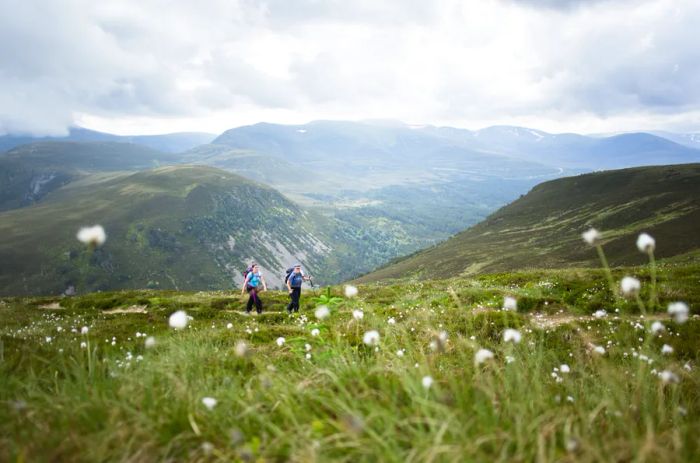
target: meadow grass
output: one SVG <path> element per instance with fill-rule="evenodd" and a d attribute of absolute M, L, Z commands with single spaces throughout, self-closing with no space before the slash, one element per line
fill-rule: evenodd
<path fill-rule="evenodd" d="M 285 293 L 265 292 L 266 312 L 260 316 L 241 314 L 244 301 L 234 293 L 216 292 L 135 291 L 89 294 L 72 298 L 5 298 L 0 303 L 0 460 L 9 461 L 578 461 L 697 461 L 700 426 L 700 377 L 697 366 L 700 343 L 700 321 L 696 315 L 683 325 L 675 323 L 662 311 L 641 316 L 632 302 L 612 298 L 603 271 L 567 270 L 484 275 L 476 278 L 360 286 L 357 298 L 343 298 L 324 320 L 315 320 L 312 299 L 327 293 L 304 293 L 301 313 L 291 316 L 284 313 Z M 657 268 L 657 295 L 662 304 L 682 299 L 697 309 L 700 269 L 692 264 Z M 168 316 L 179 309 L 194 317 L 185 330 L 169 329 Z M 523 334 L 521 343 L 504 343 L 501 335 L 509 327 Z M 614 278 L 630 273 L 648 282 L 644 269 L 613 269 Z M 376 329 L 381 337 L 377 346 L 364 345 L 363 334 Z M 477 365 L 474 352 L 483 348 L 493 352 L 494 358 Z M 504 296 L 516 297 L 518 311 L 501 311 Z M 661 320 L 666 329 L 652 334 L 651 320 Z M 213 397 L 218 402 L 210 410 L 201 399 Z M 156 346 L 146 349 L 145 338 L 153 336 Z M 674 353 L 663 355 L 662 345 L 672 345 Z M 353 319 L 352 310 L 363 310 L 362 320 Z M 590 315 L 603 308 L 608 315 L 598 318 Z M 342 298 L 342 288 L 334 287 L 331 294 Z M 434 380 L 427 389 L 423 383 L 427 375 Z"/>

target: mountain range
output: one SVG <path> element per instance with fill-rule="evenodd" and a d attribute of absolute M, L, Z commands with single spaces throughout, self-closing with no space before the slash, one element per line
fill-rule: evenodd
<path fill-rule="evenodd" d="M 700 150 L 648 133 L 620 134 L 606 137 L 548 133 L 528 128 L 500 126 L 475 131 L 446 127 L 414 126 L 393 122 L 319 121 L 301 125 L 258 124 L 228 130 L 217 137 L 198 133 L 206 142 L 193 147 L 173 140 L 196 142 L 186 134 L 140 137 L 120 137 L 75 128 L 65 139 L 21 139 L 16 136 L 0 137 L 0 147 L 27 140 L 0 154 L 0 222 L 2 230 L 0 292 L 56 292 L 74 284 L 83 290 L 154 285 L 185 289 L 220 287 L 235 280 L 251 257 L 260 261 L 274 280 L 293 260 L 303 260 L 323 284 L 342 281 L 400 257 L 434 245 L 485 219 L 490 213 L 520 197 L 541 182 L 606 169 L 648 165 L 700 162 Z M 108 225 L 109 243 L 86 261 L 70 260 L 58 265 L 60 255 L 75 255 L 79 250 L 73 236 L 78 227 L 100 222 Z M 45 228 L 61 229 L 61 239 L 50 249 L 62 249 L 61 253 L 22 248 L 29 243 L 53 242 Z M 187 206 L 192 199 L 182 193 L 185 183 L 199 194 L 200 186 L 211 197 L 200 210 Z M 138 243 L 147 243 L 136 270 L 127 263 L 136 256 L 128 249 L 135 235 Z M 108 252 L 110 263 L 98 279 L 85 270 L 101 264 L 93 260 Z M 170 270 L 181 256 L 190 256 L 188 274 Z M 243 191 L 251 191 L 258 207 L 246 206 Z M 178 246 L 162 248 L 158 237 L 162 235 Z M 248 225 L 255 224 L 252 240 L 244 239 Z M 195 225 L 196 241 L 184 224 Z M 129 230 L 142 229 L 149 239 Z M 309 233 L 315 246 L 303 241 Z M 149 185 L 156 180 L 160 186 L 154 190 Z M 154 150 L 154 140 L 165 144 Z M 229 237 L 237 244 L 230 250 Z M 112 217 L 104 211 L 119 211 Z M 290 241 L 279 236 L 299 237 Z M 258 242 L 272 243 L 268 248 Z"/>

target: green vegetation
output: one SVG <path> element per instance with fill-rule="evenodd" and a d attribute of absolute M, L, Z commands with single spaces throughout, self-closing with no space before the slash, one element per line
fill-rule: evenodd
<path fill-rule="evenodd" d="M 700 320 L 696 315 L 680 325 L 664 314 L 667 303 L 681 299 L 698 313 L 700 264 L 664 264 L 658 268 L 658 296 L 663 308 L 642 318 L 633 303 L 611 297 L 603 271 L 585 269 L 543 270 L 481 275 L 477 277 L 360 286 L 357 298 L 343 298 L 339 287 L 304 294 L 301 314 L 289 317 L 284 311 L 286 293 L 262 293 L 267 308 L 262 316 L 243 316 L 244 300 L 235 293 L 139 290 L 90 294 L 68 298 L 0 298 L 0 461 L 155 461 L 159 460 L 234 461 L 695 461 L 700 429 Z M 646 300 L 650 277 L 646 268 L 614 268 L 613 279 L 632 274 L 642 281 L 642 295 Z M 178 309 L 194 317 L 187 328 L 181 331 L 168 329 L 168 317 Z M 313 317 L 313 297 L 319 302 L 334 301 L 330 317 L 319 321 Z M 502 336 L 506 328 L 518 328 L 522 342 L 504 343 Z M 380 338 L 376 347 L 363 344 L 363 334 L 376 329 Z M 500 310 L 506 295 L 518 299 L 517 312 Z M 477 349 L 489 349 L 495 357 L 476 365 Z M 651 333 L 651 321 L 662 321 L 665 330 Z M 155 347 L 145 348 L 146 336 L 154 336 Z M 210 408 L 202 401 L 206 396 L 217 400 Z M 608 313 L 601 318 L 590 315 L 601 308 Z M 660 353 L 665 343 L 673 348 L 673 353 Z M 352 310 L 362 310 L 362 319 L 353 318 Z"/>
<path fill-rule="evenodd" d="M 657 257 L 686 260 L 686 254 L 695 252 L 700 246 L 700 235 L 696 232 L 700 219 L 700 164 L 687 164 L 674 166 L 646 167 L 594 173 L 550 181 L 538 185 L 526 195 L 491 215 L 485 220 L 448 240 L 433 247 L 396 261 L 357 280 L 362 282 L 421 275 L 426 278 L 442 278 L 452 275 L 469 275 L 486 272 L 512 271 L 518 269 L 598 265 L 598 255 L 580 239 L 581 233 L 591 226 L 603 231 L 605 248 L 611 265 L 633 265 L 645 262 L 646 256 L 638 252 L 634 245 L 637 235 L 644 230 L 657 238 Z"/>
<path fill-rule="evenodd" d="M 366 271 L 397 255 L 397 245 L 389 233 L 372 233 L 360 226 L 302 209 L 273 189 L 216 168 L 183 165 L 165 167 L 133 173 L 94 174 L 60 188 L 35 205 L 0 213 L 0 294 L 59 294 L 72 286 L 80 293 L 100 290 L 138 288 L 187 289 L 223 289 L 242 284 L 241 273 L 253 258 L 264 267 L 270 285 L 280 286 L 285 269 L 295 261 L 302 261 L 320 284 L 351 278 L 358 270 Z M 103 225 L 108 236 L 106 244 L 95 250 L 88 249 L 74 238 L 78 228 L 96 223 Z"/>

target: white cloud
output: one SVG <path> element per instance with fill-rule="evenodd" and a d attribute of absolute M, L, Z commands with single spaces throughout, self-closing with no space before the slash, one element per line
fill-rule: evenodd
<path fill-rule="evenodd" d="M 117 2 L 0 0 L 0 42 L 12 45 L 0 47 L 0 132 L 59 133 L 75 121 L 97 129 L 124 133 L 165 132 L 177 130 L 221 131 L 234 126 L 263 120 L 286 123 L 325 118 L 357 119 L 384 118 L 476 128 L 495 123 L 527 125 L 552 131 L 569 130 L 583 132 L 660 128 L 696 131 L 700 122 L 700 49 L 696 44 L 696 25 L 700 19 L 700 4 L 692 0 L 612 0 L 553 2 L 546 0 L 396 1 L 250 1 L 178 2 L 129 0 Z"/>

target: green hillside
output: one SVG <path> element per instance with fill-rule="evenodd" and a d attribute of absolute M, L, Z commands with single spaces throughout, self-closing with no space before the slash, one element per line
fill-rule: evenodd
<path fill-rule="evenodd" d="M 395 262 L 360 278 L 362 282 L 422 275 L 428 278 L 441 278 L 452 275 L 516 270 L 530 268 L 550 268 L 597 265 L 597 254 L 581 241 L 580 233 L 592 226 L 604 232 L 605 248 L 612 265 L 626 265 L 642 263 L 646 257 L 636 251 L 634 244 L 637 234 L 643 231 L 650 233 L 657 239 L 657 257 L 666 259 L 700 250 L 700 164 L 683 165 L 636 168 L 595 173 L 549 181 L 536 186 L 526 195 L 499 210 L 480 223 L 438 245 Z"/>
<path fill-rule="evenodd" d="M 0 294 L 57 294 L 74 285 L 79 292 L 123 288 L 220 289 L 240 284 L 242 271 L 252 258 L 261 264 L 271 285 L 279 285 L 285 268 L 295 261 L 302 261 L 320 282 L 348 278 L 352 269 L 376 266 L 394 252 L 391 235 L 369 235 L 362 230 L 301 209 L 276 191 L 233 174 L 209 167 L 172 166 L 134 173 L 105 173 L 88 176 L 54 191 L 38 204 L 0 213 Z M 103 225 L 108 235 L 106 245 L 93 251 L 87 249 L 74 238 L 78 228 L 96 223 Z"/>
<path fill-rule="evenodd" d="M 176 162 L 179 158 L 175 155 L 134 144 L 111 142 L 66 142 L 50 141 L 22 145 L 0 154 L 0 211 L 27 206 L 41 200 L 46 194 L 87 174 L 96 172 L 145 169 Z"/>

